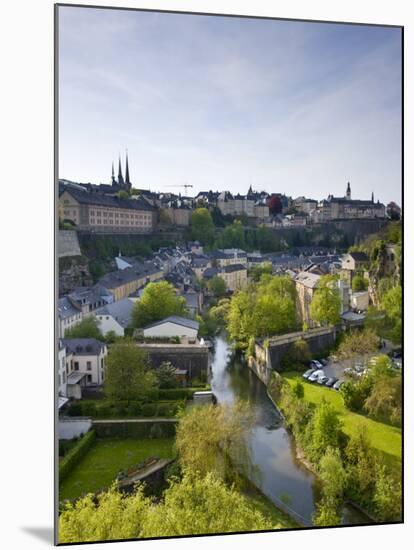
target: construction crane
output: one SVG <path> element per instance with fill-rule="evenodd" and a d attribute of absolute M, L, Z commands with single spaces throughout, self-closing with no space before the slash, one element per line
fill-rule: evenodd
<path fill-rule="evenodd" d="M 193 185 L 191 184 L 181 184 L 176 185 L 167 185 L 167 187 L 184 187 L 185 189 L 186 195 L 187 193 L 188 188 L 193 188 Z"/>

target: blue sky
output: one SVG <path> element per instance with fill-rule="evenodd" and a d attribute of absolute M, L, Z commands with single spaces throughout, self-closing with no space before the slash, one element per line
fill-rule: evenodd
<path fill-rule="evenodd" d="M 370 198 L 372 190 L 382 202 L 401 201 L 401 63 L 400 30 L 392 28 L 171 14 L 61 7 L 59 11 L 59 91 L 59 176 L 76 181 L 110 182 L 111 162 L 128 149 L 131 179 L 134 186 L 159 191 L 185 191 L 179 185 L 191 183 L 194 191 L 215 189 L 245 192 L 251 183 L 254 189 L 322 199 L 328 195 L 343 196 L 347 180 L 351 182 L 353 198 Z"/>

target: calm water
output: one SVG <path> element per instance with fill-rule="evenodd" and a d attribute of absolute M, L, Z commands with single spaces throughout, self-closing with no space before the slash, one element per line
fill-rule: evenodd
<path fill-rule="evenodd" d="M 248 401 L 255 412 L 256 422 L 250 437 L 251 457 L 254 468 L 251 479 L 273 502 L 289 511 L 306 525 L 311 525 L 316 502 L 319 497 L 319 489 L 314 475 L 297 461 L 292 438 L 285 429 L 280 415 L 267 395 L 265 386 L 247 366 L 236 360 L 231 360 L 231 350 L 223 335 L 219 335 L 215 341 L 215 352 L 212 367 L 212 388 L 219 402 L 230 403 L 239 398 Z M 347 507 L 344 510 L 343 522 L 349 524 L 368 523 L 368 519 L 353 508 Z"/>

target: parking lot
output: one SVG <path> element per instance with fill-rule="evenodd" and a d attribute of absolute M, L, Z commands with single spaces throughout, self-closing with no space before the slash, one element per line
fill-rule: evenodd
<path fill-rule="evenodd" d="M 360 376 L 365 369 L 369 367 L 369 363 L 372 358 L 381 354 L 386 354 L 391 352 L 394 347 L 389 341 L 384 341 L 384 346 L 376 353 L 358 357 L 348 360 L 337 360 L 335 356 L 328 357 L 326 364 L 322 366 L 325 376 L 329 378 L 334 378 L 343 381 L 347 381 Z M 393 365 L 397 368 L 402 368 L 402 359 L 396 359 Z M 356 374 L 358 370 L 360 374 Z"/>

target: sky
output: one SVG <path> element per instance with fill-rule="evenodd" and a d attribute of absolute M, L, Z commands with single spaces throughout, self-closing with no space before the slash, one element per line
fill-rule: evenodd
<path fill-rule="evenodd" d="M 120 154 L 124 171 L 125 153 L 128 149 L 131 182 L 136 188 L 185 193 L 184 184 L 194 185 L 188 194 L 210 189 L 246 193 L 250 185 L 257 190 L 323 199 L 329 195 L 344 196 L 347 182 L 351 183 L 353 199 L 369 199 L 374 191 L 376 201 L 401 203 L 401 29 L 364 26 L 83 8 L 59 7 L 59 177 L 79 182 L 110 183 L 112 160 L 116 173 Z"/>

